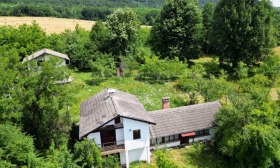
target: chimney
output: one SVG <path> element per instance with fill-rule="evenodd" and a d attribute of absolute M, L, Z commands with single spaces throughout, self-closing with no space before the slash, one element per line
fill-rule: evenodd
<path fill-rule="evenodd" d="M 162 109 L 169 109 L 170 107 L 170 97 L 163 97 L 162 100 Z"/>
<path fill-rule="evenodd" d="M 109 98 L 110 97 L 112 97 L 115 92 L 115 89 L 108 89 Z"/>
<path fill-rule="evenodd" d="M 121 72 L 119 67 L 117 67 L 116 70 L 116 76 L 119 77 L 121 76 Z"/>

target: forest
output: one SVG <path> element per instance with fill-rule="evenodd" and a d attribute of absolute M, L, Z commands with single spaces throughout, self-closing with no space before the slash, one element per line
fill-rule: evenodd
<path fill-rule="evenodd" d="M 160 109 L 160 101 L 162 96 L 171 96 L 171 107 L 177 107 L 219 100 L 222 106 L 216 117 L 214 138 L 210 143 L 193 145 L 188 149 L 158 150 L 152 153 L 152 164 L 139 162 L 132 164 L 131 167 L 175 168 L 184 167 L 280 167 L 280 102 L 279 98 L 280 84 L 280 9 L 272 7 L 271 2 L 267 0 L 256 1 L 252 0 L 219 0 L 217 4 L 207 3 L 201 8 L 196 0 L 167 0 L 162 8 L 158 7 L 152 28 L 141 28 L 138 14 L 133 7 L 117 8 L 105 15 L 102 21 L 98 21 L 88 32 L 77 25 L 74 31 L 66 29 L 64 33 L 47 35 L 35 21 L 32 25 L 22 25 L 18 27 L 0 26 L 0 167 L 80 167 L 89 168 L 94 167 L 115 168 L 120 167 L 117 156 L 102 157 L 99 147 L 90 140 L 78 138 L 79 108 L 80 103 L 107 87 L 115 88 L 135 95 L 148 111 Z M 59 67 L 56 58 L 43 62 L 40 70 L 22 62 L 23 58 L 43 48 L 48 48 L 68 55 L 71 60 L 70 66 Z M 67 84 L 56 83 L 70 76 L 75 80 Z M 116 68 L 122 68 L 125 73 L 120 77 L 116 77 Z M 59 1 L 67 7 L 66 3 L 78 5 L 80 1 Z M 160 1 L 134 1 L 140 3 L 160 4 Z M 7 0 L 2 2 L 11 4 L 17 1 Z M 26 1 L 33 5 L 42 1 Z M 85 1 L 85 5 L 96 1 Z M 0 4 L 5 8 L 9 6 Z"/>

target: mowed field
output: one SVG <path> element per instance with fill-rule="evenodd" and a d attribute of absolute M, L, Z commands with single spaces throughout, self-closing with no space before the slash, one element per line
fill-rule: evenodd
<path fill-rule="evenodd" d="M 10 17 L 4 16 L 6 17 L 0 17 L 0 26 L 7 25 L 9 25 L 17 27 L 20 25 L 25 24 L 32 24 L 33 21 L 37 22 L 47 34 L 58 33 L 58 34 L 65 31 L 66 29 L 73 30 L 74 30 L 76 25 L 80 25 L 83 29 L 87 30 L 91 30 L 92 27 L 95 23 L 95 21 L 80 20 L 74 19 L 57 18 L 47 17 Z"/>
<path fill-rule="evenodd" d="M 58 18 L 50 17 L 20 17 L 0 16 L 0 26 L 7 25 L 18 27 L 18 26 L 23 24 L 27 24 L 31 25 L 33 21 L 37 22 L 44 31 L 48 34 L 56 33 L 59 34 L 63 32 L 68 29 L 69 30 L 74 30 L 77 23 L 81 27 L 86 30 L 91 30 L 92 26 L 97 22 L 93 21 L 75 19 Z M 141 27 L 149 28 L 152 26 L 147 26 L 143 25 Z"/>

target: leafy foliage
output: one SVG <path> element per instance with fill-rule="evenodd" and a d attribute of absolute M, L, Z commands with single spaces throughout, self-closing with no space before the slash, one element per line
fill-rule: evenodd
<path fill-rule="evenodd" d="M 59 168 L 57 167 L 64 168 L 68 168 L 68 167 L 73 168 L 77 168 L 80 166 L 77 166 L 75 162 L 73 160 L 73 154 L 70 153 L 67 148 L 66 144 L 63 145 L 57 149 L 56 150 L 55 146 L 53 142 L 47 152 L 47 155 L 45 160 L 44 167 L 51 168 Z"/>
<path fill-rule="evenodd" d="M 98 147 L 95 143 L 88 139 L 83 139 L 81 142 L 77 142 L 75 145 L 74 153 L 74 157 L 76 161 L 76 162 L 80 167 L 85 168 L 97 167 L 98 168 L 102 166 L 102 162 L 101 153 Z"/>
<path fill-rule="evenodd" d="M 152 28 L 151 33 L 151 45 L 153 50 L 157 53 L 159 53 L 161 58 L 167 58 L 172 59 L 177 56 L 181 60 L 185 60 L 199 57 L 201 53 L 202 37 L 202 19 L 201 12 L 194 0 L 168 0 L 165 4 L 161 13 L 155 24 Z"/>
<path fill-rule="evenodd" d="M 93 78 L 98 81 L 101 81 L 113 76 L 116 74 L 116 68 L 114 58 L 110 55 L 106 54 L 96 53 L 96 60 L 93 62 L 92 63 Z"/>
<path fill-rule="evenodd" d="M 11 125 L 5 124 L 0 124 L 0 160 L 1 166 L 5 165 L 9 167 L 20 167 L 22 166 L 35 167 L 40 165 L 40 160 L 37 156 L 33 143 L 33 141 L 32 137 L 28 136 L 21 132 L 21 130 L 17 127 Z"/>
<path fill-rule="evenodd" d="M 208 3 L 204 6 L 202 14 L 204 31 L 205 35 L 204 36 L 204 44 L 203 49 L 206 54 L 213 52 L 213 44 L 211 44 L 212 40 L 211 39 L 212 26 L 214 10 L 215 10 L 215 5 L 211 3 Z"/>
<path fill-rule="evenodd" d="M 66 109 L 66 105 L 69 103 L 68 92 L 67 87 L 63 86 L 63 84 L 57 84 L 57 82 L 62 81 L 69 78 L 69 74 L 66 66 L 57 66 L 57 59 L 50 59 L 52 60 L 43 62 L 40 72 L 32 70 L 33 69 L 28 70 L 23 74 L 25 78 L 21 84 L 24 89 L 24 91 L 21 96 L 21 102 L 23 105 L 22 109 L 23 115 L 22 120 L 23 126 L 25 131 L 34 136 L 35 140 L 35 145 L 37 149 L 44 150 L 48 149 L 52 141 L 59 145 L 59 137 L 63 135 L 63 132 L 67 130 L 67 125 L 65 122 L 62 126 L 62 122 L 60 114 L 59 114 L 61 110 Z M 65 120 L 69 116 L 65 115 L 66 118 L 62 120 Z"/>
<path fill-rule="evenodd" d="M 178 167 L 175 163 L 170 160 L 169 160 L 164 152 L 165 151 L 158 150 L 156 153 L 156 163 L 158 167 L 163 168 L 176 168 Z"/>
<path fill-rule="evenodd" d="M 229 157 L 229 160 L 232 165 L 239 167 L 271 167 L 274 163 L 278 166 L 279 160 L 279 129 L 277 126 L 278 121 L 277 117 L 279 114 L 279 109 L 280 108 L 276 109 L 268 103 L 258 104 L 254 104 L 254 101 L 250 101 L 235 100 L 232 106 L 227 106 L 223 108 L 217 115 L 217 128 L 215 133 L 215 137 L 217 144 L 219 152 L 225 156 Z"/>
<path fill-rule="evenodd" d="M 118 9 L 113 13 L 107 17 L 106 22 L 106 28 L 107 26 L 109 33 L 110 31 L 110 51 L 112 55 L 117 57 L 121 55 L 126 55 L 131 52 L 133 51 L 135 42 L 136 42 L 137 36 L 140 26 L 138 20 L 137 22 L 137 17 L 135 13 L 129 8 L 125 8 L 121 9 L 122 8 Z"/>
<path fill-rule="evenodd" d="M 151 58 L 146 57 L 146 63 L 141 65 L 140 69 L 139 70 L 139 75 L 140 79 L 151 79 L 155 80 L 166 79 L 164 80 L 171 79 L 175 79 L 179 77 L 183 74 L 186 69 L 186 64 L 183 63 L 178 60 L 178 58 L 173 60 L 169 60 L 167 59 L 163 60 L 159 60 L 159 58 L 155 56 Z"/>
<path fill-rule="evenodd" d="M 271 2 L 266 0 L 257 1 L 251 0 L 221 0 L 217 5 L 215 11 L 213 21 L 213 35 L 212 39 L 219 54 L 221 63 L 230 65 L 233 69 L 236 68 L 239 62 L 243 62 L 247 65 L 252 65 L 256 64 L 268 55 L 272 46 L 271 35 L 271 8 L 272 10 Z"/>
<path fill-rule="evenodd" d="M 119 158 L 115 155 L 109 155 L 105 158 L 103 158 L 102 167 L 105 168 L 120 168 Z"/>

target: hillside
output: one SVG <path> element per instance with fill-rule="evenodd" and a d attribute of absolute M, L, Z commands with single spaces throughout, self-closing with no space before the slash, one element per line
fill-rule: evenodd
<path fill-rule="evenodd" d="M 128 6 L 129 7 L 142 7 L 157 8 L 161 8 L 165 1 L 166 0 L 117 0 L 119 1 L 111 0 L 101 0 L 103 1 L 97 0 L 86 0 L 82 1 L 78 0 L 70 0 L 72 1 L 66 0 L 44 0 L 46 1 L 38 0 L 21 0 L 20 3 L 19 2 L 18 0 L 1 0 L 0 2 L 4 3 L 19 4 L 31 4 L 37 5 L 44 4 L 52 5 L 65 6 L 83 6 L 100 7 L 104 7 L 104 6 L 112 8 Z M 211 2 L 215 3 L 219 0 L 198 0 L 199 4 L 199 6 L 204 6 L 206 3 Z"/>

